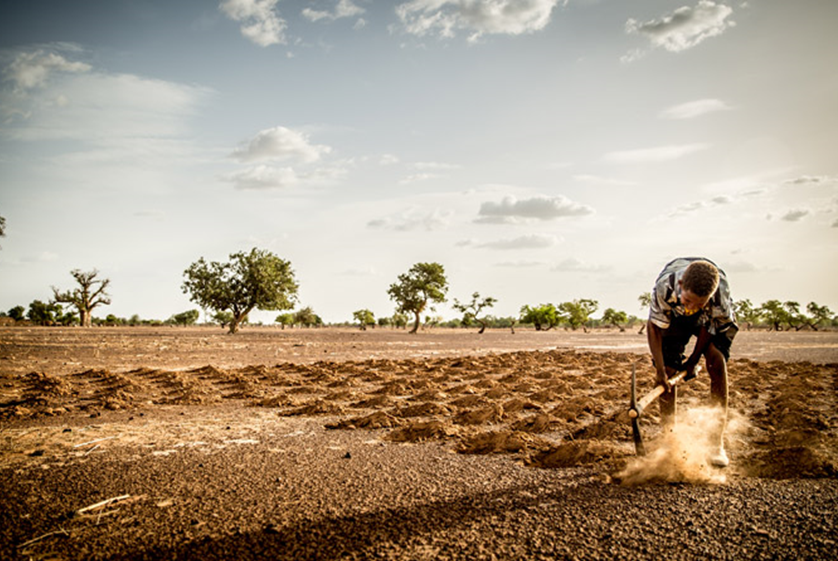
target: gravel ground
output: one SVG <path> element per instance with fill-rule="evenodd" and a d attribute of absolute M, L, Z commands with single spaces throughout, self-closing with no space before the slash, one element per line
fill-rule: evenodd
<path fill-rule="evenodd" d="M 661 559 L 830 559 L 835 553 L 838 482 L 834 479 L 778 480 L 730 476 L 723 485 L 658 484 L 629 487 L 613 483 L 606 473 L 591 469 L 534 469 L 507 455 L 458 455 L 443 443 L 394 444 L 380 440 L 384 431 L 330 431 L 323 428 L 323 419 L 279 418 L 257 408 L 217 407 L 159 407 L 139 417 L 117 412 L 103 414 L 92 426 L 88 417 L 68 417 L 50 425 L 53 430 L 85 440 L 85 446 L 29 456 L 1 469 L 0 556 L 5 559 L 177 559 Z M 107 499 L 126 498 L 81 514 L 75 512 Z M 98 440 L 100 446 L 92 450 L 86 443 Z"/>
<path fill-rule="evenodd" d="M 246 337 L 230 337 L 206 330 L 71 330 L 3 329 L 0 342 L 0 559 L 834 559 L 836 548 L 838 385 L 838 333 L 743 334 L 736 361 L 731 362 L 733 413 L 748 426 L 731 437 L 731 467 L 697 479 L 651 479 L 637 485 L 620 484 L 619 470 L 634 453 L 624 420 L 610 416 L 626 402 L 626 376 L 631 364 L 646 364 L 642 339 L 635 334 L 490 333 L 486 338 L 460 332 L 410 335 L 395 333 L 249 331 Z M 431 418 L 443 431 L 423 442 L 415 429 Z M 707 393 L 707 379 L 696 379 L 684 391 L 697 400 Z M 410 418 L 408 404 L 432 404 L 429 417 Z M 651 412 L 645 430 L 652 432 L 657 421 Z M 394 442 L 393 434 L 410 435 L 407 443 Z"/>

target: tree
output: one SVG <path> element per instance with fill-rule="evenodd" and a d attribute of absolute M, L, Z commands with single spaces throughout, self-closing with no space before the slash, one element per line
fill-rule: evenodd
<path fill-rule="evenodd" d="M 786 301 L 783 305 L 787 312 L 786 321 L 790 329 L 793 328 L 798 331 L 808 322 L 800 310 L 800 303 L 793 301 Z"/>
<path fill-rule="evenodd" d="M 75 306 L 79 313 L 81 327 L 90 327 L 92 323 L 92 310 L 100 305 L 108 305 L 112 302 L 106 291 L 111 279 L 96 279 L 99 273 L 97 269 L 87 272 L 82 272 L 79 268 L 70 272 L 80 287 L 75 289 L 63 292 L 59 292 L 57 288 L 53 287 L 53 301 L 57 303 L 67 303 Z"/>
<path fill-rule="evenodd" d="M 828 306 L 821 306 L 813 302 L 807 303 L 807 310 L 811 317 L 811 320 L 807 322 L 809 326 L 816 331 L 818 330 L 818 325 L 822 323 L 829 322 L 833 319 L 834 313 L 830 310 Z"/>
<path fill-rule="evenodd" d="M 750 330 L 751 326 L 759 320 L 760 316 L 760 309 L 754 308 L 749 298 L 733 302 L 734 312 L 738 320 L 746 326 L 746 329 Z"/>
<path fill-rule="evenodd" d="M 229 324 L 229 332 L 233 334 L 247 315 L 254 309 L 269 310 L 283 310 L 292 308 L 298 288 L 290 263 L 267 251 L 254 248 L 248 253 L 241 252 L 230 254 L 230 262 L 206 262 L 202 257 L 184 272 L 185 280 L 182 286 L 183 293 L 190 293 L 190 300 L 202 307 L 219 312 L 230 311 L 233 317 Z"/>
<path fill-rule="evenodd" d="M 173 315 L 168 322 L 178 325 L 185 326 L 194 325 L 198 320 L 200 316 L 200 311 L 193 309 L 177 314 Z"/>
<path fill-rule="evenodd" d="M 443 266 L 438 263 L 415 263 L 407 273 L 398 276 L 398 280 L 389 287 L 388 292 L 390 298 L 396 302 L 398 312 L 413 314 L 415 318 L 415 323 L 410 333 L 415 334 L 419 329 L 421 315 L 427 307 L 429 302 L 444 303 L 448 287 L 448 283 Z"/>
<path fill-rule="evenodd" d="M 8 316 L 16 321 L 22 321 L 25 319 L 25 315 L 26 309 L 22 306 L 18 305 L 8 310 Z"/>
<path fill-rule="evenodd" d="M 782 303 L 778 300 L 769 300 L 761 305 L 759 309 L 761 316 L 765 318 L 768 323 L 772 325 L 774 330 L 778 331 L 782 330 L 782 324 L 788 322 L 788 313 L 784 308 Z"/>
<path fill-rule="evenodd" d="M 625 311 L 617 311 L 612 308 L 607 308 L 603 314 L 602 321 L 607 325 L 618 327 L 621 332 L 625 331 L 623 325 L 629 320 Z"/>
<path fill-rule="evenodd" d="M 214 322 L 219 324 L 223 328 L 231 324 L 234 318 L 233 313 L 228 311 L 218 311 L 213 314 L 212 318 Z M 246 316 L 240 321 L 246 322 L 248 316 Z"/>
<path fill-rule="evenodd" d="M 573 330 L 575 330 L 582 325 L 587 333 L 587 330 L 584 325 L 589 321 L 590 315 L 594 313 L 598 307 L 598 303 L 596 300 L 584 299 L 580 299 L 562 303 L 558 306 L 559 311 L 564 313 L 564 318 L 570 325 Z"/>
<path fill-rule="evenodd" d="M 463 314 L 462 323 L 467 327 L 476 321 L 480 326 L 479 334 L 483 334 L 487 326 L 487 322 L 486 318 L 480 318 L 480 314 L 483 309 L 492 307 L 498 300 L 490 296 L 481 299 L 479 292 L 474 292 L 470 303 L 466 304 L 462 303 L 455 299 L 452 307 Z"/>
<path fill-rule="evenodd" d="M 376 322 L 373 312 L 368 309 L 361 309 L 353 312 L 353 319 L 359 323 L 361 330 L 366 330 L 368 326 L 374 326 Z"/>
<path fill-rule="evenodd" d="M 63 311 L 61 305 L 53 302 L 45 303 L 39 300 L 34 300 L 30 304 L 27 317 L 31 322 L 37 325 L 47 326 L 58 323 L 58 318 L 62 315 Z"/>
<path fill-rule="evenodd" d="M 320 326 L 323 324 L 322 319 L 315 313 L 311 307 L 305 307 L 294 313 L 294 324 L 298 324 L 305 327 Z"/>
<path fill-rule="evenodd" d="M 287 312 L 277 316 L 274 321 L 282 326 L 282 329 L 293 326 L 295 322 L 295 316 L 293 313 Z"/>
<path fill-rule="evenodd" d="M 528 305 L 523 306 L 520 311 L 520 322 L 526 324 L 534 324 L 536 331 L 549 330 L 556 326 L 560 323 L 560 317 L 557 308 L 552 304 L 542 304 L 536 307 L 531 307 Z"/>
<path fill-rule="evenodd" d="M 409 322 L 409 317 L 406 315 L 397 311 L 391 316 L 390 321 L 391 325 L 397 328 L 405 328 Z"/>

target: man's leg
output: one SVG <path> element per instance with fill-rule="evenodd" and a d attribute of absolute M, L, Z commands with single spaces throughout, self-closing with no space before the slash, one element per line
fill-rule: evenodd
<path fill-rule="evenodd" d="M 713 343 L 710 343 L 704 353 L 706 365 L 711 383 L 711 403 L 720 409 L 718 423 L 710 435 L 710 442 L 714 449 L 710 462 L 720 467 L 726 466 L 728 462 L 724 447 L 724 438 L 726 429 L 728 410 L 728 387 L 727 362 L 724 356 Z"/>

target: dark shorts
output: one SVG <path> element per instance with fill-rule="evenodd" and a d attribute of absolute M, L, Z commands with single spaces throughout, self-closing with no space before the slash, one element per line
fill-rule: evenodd
<path fill-rule="evenodd" d="M 699 334 L 701 327 L 698 322 L 698 314 L 694 316 L 681 316 L 673 318 L 669 328 L 662 331 L 662 347 L 665 366 L 670 367 L 678 371 L 683 370 L 683 364 L 686 360 L 685 349 L 691 338 Z M 725 333 L 712 335 L 711 342 L 722 354 L 727 361 L 730 355 L 731 341 Z"/>

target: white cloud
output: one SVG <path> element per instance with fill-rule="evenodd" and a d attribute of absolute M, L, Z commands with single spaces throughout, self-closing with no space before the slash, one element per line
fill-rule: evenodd
<path fill-rule="evenodd" d="M 714 197 L 707 201 L 697 201 L 684 204 L 676 208 L 669 213 L 669 217 L 676 217 L 685 215 L 716 206 L 731 204 L 734 202 L 734 198 L 726 195 L 720 195 Z"/>
<path fill-rule="evenodd" d="M 476 221 L 482 223 L 514 223 L 522 219 L 552 220 L 557 218 L 589 215 L 594 213 L 594 209 L 587 205 L 576 203 L 561 195 L 554 197 L 540 196 L 518 201 L 514 196 L 505 196 L 501 202 L 486 202 L 481 205 L 479 212 L 480 217 Z"/>
<path fill-rule="evenodd" d="M 316 22 L 322 20 L 334 21 L 338 19 L 357 16 L 365 12 L 366 10 L 356 5 L 350 0 L 339 0 L 335 6 L 334 11 L 318 10 L 307 8 L 303 9 L 302 15 L 311 21 Z"/>
<path fill-rule="evenodd" d="M 73 149 L 85 158 L 92 156 L 91 146 L 95 146 L 98 153 L 93 160 L 112 159 L 114 155 L 121 157 L 128 149 L 136 151 L 135 155 L 153 152 L 158 155 L 166 151 L 183 149 L 171 145 L 186 139 L 189 131 L 188 120 L 213 93 L 207 88 L 145 78 L 128 74 L 112 74 L 76 64 L 68 55 L 73 50 L 64 45 L 57 45 L 18 54 L 4 70 L 4 74 L 16 76 L 15 80 L 8 80 L 11 86 L 0 91 L 0 119 L 6 122 L 0 130 L 0 136 L 17 141 L 78 140 L 86 144 L 74 144 Z M 47 68 L 47 74 L 38 73 L 38 78 L 19 78 L 21 60 L 29 61 L 41 68 Z M 49 64 L 36 63 L 45 60 L 42 54 L 63 49 L 65 53 L 60 64 L 52 57 Z M 24 92 L 19 91 L 22 83 L 32 87 Z M 8 70 L 17 63 L 17 70 Z"/>
<path fill-rule="evenodd" d="M 636 185 L 636 182 L 623 180 L 612 178 L 586 174 L 573 175 L 573 180 L 583 183 L 595 185 L 618 186 L 632 186 Z"/>
<path fill-rule="evenodd" d="M 527 235 L 477 244 L 475 247 L 498 250 L 542 249 L 552 247 L 558 244 L 561 240 L 558 236 L 547 234 L 529 234 Z"/>
<path fill-rule="evenodd" d="M 419 173 L 415 174 L 412 174 L 403 178 L 399 180 L 399 184 L 405 185 L 407 184 L 430 180 L 439 178 L 444 176 L 439 174 L 427 173 Z"/>
<path fill-rule="evenodd" d="M 806 209 L 793 209 L 786 212 L 781 218 L 781 220 L 791 222 L 795 222 L 799 221 L 810 214 L 810 211 Z"/>
<path fill-rule="evenodd" d="M 284 127 L 280 126 L 260 131 L 246 146 L 235 150 L 230 156 L 241 162 L 248 162 L 274 160 L 297 160 L 305 163 L 309 163 L 319 160 L 321 156 L 330 152 L 332 148 L 322 145 L 312 145 L 305 134 Z"/>
<path fill-rule="evenodd" d="M 17 53 L 13 60 L 3 70 L 3 80 L 12 83 L 16 91 L 21 92 L 46 86 L 51 75 L 55 73 L 82 73 L 89 72 L 92 68 L 88 63 L 68 60 L 65 56 L 56 52 L 51 52 L 41 48 L 33 51 Z M 64 49 L 69 47 L 65 44 Z"/>
<path fill-rule="evenodd" d="M 446 38 L 454 37 L 457 31 L 464 30 L 471 33 L 470 40 L 475 40 L 484 34 L 500 34 L 517 35 L 541 30 L 549 23 L 553 9 L 558 4 L 558 0 L 414 0 L 396 6 L 396 12 L 406 32 L 417 36 L 436 35 Z"/>
<path fill-rule="evenodd" d="M 459 166 L 451 164 L 436 162 L 418 162 L 412 163 L 409 167 L 418 172 L 407 176 L 398 182 L 403 185 L 413 183 L 446 177 L 443 172 L 459 168 Z M 391 162 L 393 163 L 397 162 L 397 159 Z"/>
<path fill-rule="evenodd" d="M 301 181 L 294 169 L 289 167 L 279 168 L 267 165 L 260 165 L 230 173 L 222 176 L 223 180 L 234 184 L 235 188 L 243 190 L 254 190 L 284 188 L 296 186 Z"/>
<path fill-rule="evenodd" d="M 612 268 L 602 265 L 594 265 L 583 262 L 575 258 L 569 258 L 554 266 L 551 270 L 555 272 L 573 272 L 596 273 L 603 273 L 607 272 Z"/>
<path fill-rule="evenodd" d="M 817 185 L 830 184 L 836 181 L 836 179 L 828 176 L 814 176 L 804 175 L 799 177 L 785 181 L 783 185 Z"/>
<path fill-rule="evenodd" d="M 717 99 L 703 99 L 684 103 L 667 108 L 660 113 L 660 118 L 681 120 L 684 119 L 692 119 L 710 113 L 732 109 L 729 105 L 722 101 Z"/>
<path fill-rule="evenodd" d="M 495 266 L 499 267 L 512 268 L 518 269 L 521 268 L 527 268 L 538 267 L 546 265 L 546 263 L 542 261 L 526 261 L 521 260 L 517 261 L 509 261 L 497 263 Z"/>
<path fill-rule="evenodd" d="M 444 229 L 448 227 L 454 213 L 450 210 L 435 209 L 429 212 L 422 212 L 415 208 L 410 208 L 400 213 L 378 219 L 371 220 L 367 224 L 368 227 L 376 229 L 383 229 L 404 232 L 418 230 L 432 231 Z"/>
<path fill-rule="evenodd" d="M 735 24 L 732 20 L 727 20 L 733 11 L 729 6 L 708 0 L 700 0 L 695 7 L 684 6 L 665 16 L 642 23 L 634 19 L 629 19 L 625 25 L 626 33 L 644 35 L 651 43 L 653 48 L 661 47 L 670 52 L 681 52 L 696 46 L 708 38 L 720 35 Z M 643 55 L 643 50 L 637 50 L 624 57 L 624 61 L 631 61 Z"/>
<path fill-rule="evenodd" d="M 278 0 L 223 0 L 219 5 L 219 9 L 229 18 L 242 24 L 240 28 L 242 34 L 256 44 L 265 47 L 275 44 L 286 44 L 285 31 L 287 25 L 285 20 L 281 18 L 275 8 Z"/>
<path fill-rule="evenodd" d="M 603 157 L 603 160 L 609 163 L 620 164 L 640 164 L 659 163 L 678 159 L 696 152 L 709 148 L 709 144 L 699 143 L 695 143 L 684 145 L 673 145 L 656 147 L 644 149 L 610 152 Z"/>

